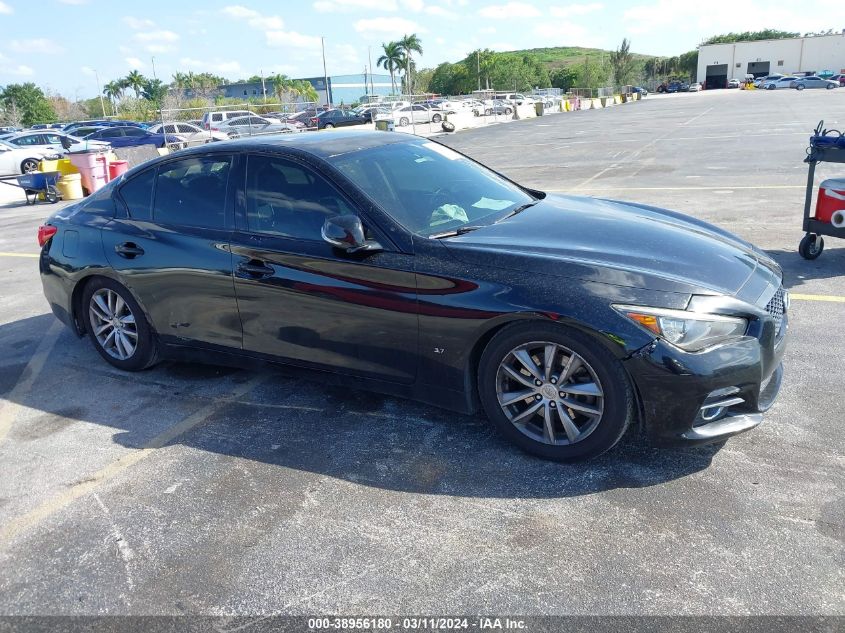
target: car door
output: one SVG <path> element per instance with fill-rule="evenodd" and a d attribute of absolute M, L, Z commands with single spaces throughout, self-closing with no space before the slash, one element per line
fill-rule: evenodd
<path fill-rule="evenodd" d="M 20 174 L 20 162 L 17 158 L 18 152 L 11 147 L 4 144 L 0 144 L 0 175 L 5 176 L 7 175 Z"/>
<path fill-rule="evenodd" d="M 109 142 L 114 147 L 118 148 L 127 146 L 130 140 L 125 137 L 121 128 L 105 128 L 91 135 L 91 139 L 101 140 Z"/>
<path fill-rule="evenodd" d="M 168 343 L 240 348 L 242 338 L 231 273 L 232 265 L 229 243 L 232 227 L 232 190 L 228 181 L 238 158 L 228 153 L 214 153 L 167 161 L 133 175 L 116 190 L 116 217 L 101 230 L 104 251 L 113 270 L 140 301 L 160 337 Z"/>
<path fill-rule="evenodd" d="M 159 145 L 162 143 L 163 139 L 163 135 L 153 135 L 141 128 L 129 127 L 120 128 L 124 137 L 126 146 L 136 146 L 148 144 Z M 158 141 L 161 136 L 162 141 Z"/>
<path fill-rule="evenodd" d="M 320 369 L 337 369 L 357 375 L 403 383 L 412 382 L 416 374 L 418 330 L 416 283 L 412 256 L 394 247 L 365 217 L 361 219 L 385 248 L 378 253 L 351 255 L 338 251 L 321 238 L 321 229 L 326 218 L 337 214 L 360 214 L 349 198 L 313 168 L 286 156 L 254 153 L 247 160 L 243 192 L 236 195 L 239 204 L 238 227 L 231 241 L 236 292 L 244 336 L 244 349 Z"/>

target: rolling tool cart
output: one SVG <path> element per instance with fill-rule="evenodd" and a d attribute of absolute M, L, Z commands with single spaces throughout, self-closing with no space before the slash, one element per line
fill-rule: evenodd
<path fill-rule="evenodd" d="M 813 260 L 820 256 L 824 247 L 823 235 L 845 239 L 845 193 L 838 189 L 845 180 L 833 180 L 825 181 L 820 189 L 815 210 L 811 212 L 816 163 L 824 162 L 845 164 L 845 135 L 840 131 L 823 129 L 824 122 L 821 120 L 811 136 L 807 156 L 803 161 L 809 165 L 804 210 L 803 229 L 806 233 L 799 244 L 799 254 L 806 259 Z"/>

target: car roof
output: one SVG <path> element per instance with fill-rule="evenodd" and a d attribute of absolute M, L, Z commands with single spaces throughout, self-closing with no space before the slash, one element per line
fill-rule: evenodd
<path fill-rule="evenodd" d="M 426 142 L 426 140 L 403 133 L 386 132 L 366 130 L 341 130 L 326 133 L 267 135 L 227 141 L 223 143 L 215 143 L 182 150 L 173 156 L 187 156 L 212 152 L 234 152 L 287 149 L 306 153 L 324 159 L 360 150 L 400 143 Z"/>

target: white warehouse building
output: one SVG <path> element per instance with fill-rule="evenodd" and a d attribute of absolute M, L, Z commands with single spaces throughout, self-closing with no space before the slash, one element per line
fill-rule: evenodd
<path fill-rule="evenodd" d="M 752 41 L 699 46 L 697 81 L 706 82 L 706 88 L 724 88 L 730 79 L 743 80 L 748 73 L 757 77 L 773 74 L 820 73 L 827 71 L 836 74 L 845 72 L 845 30 L 840 34 L 784 39 Z"/>

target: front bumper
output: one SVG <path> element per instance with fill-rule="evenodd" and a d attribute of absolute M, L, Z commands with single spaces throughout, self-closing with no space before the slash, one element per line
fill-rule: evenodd
<path fill-rule="evenodd" d="M 717 441 L 754 428 L 762 422 L 764 412 L 771 407 L 779 392 L 783 374 L 782 359 L 786 345 L 787 322 L 785 315 L 781 334 L 776 336 L 775 323 L 769 320 L 761 324 L 759 331 L 736 342 L 701 352 L 689 353 L 659 339 L 650 346 L 628 358 L 624 364 L 638 391 L 645 431 L 656 444 L 665 445 L 703 444 Z"/>

